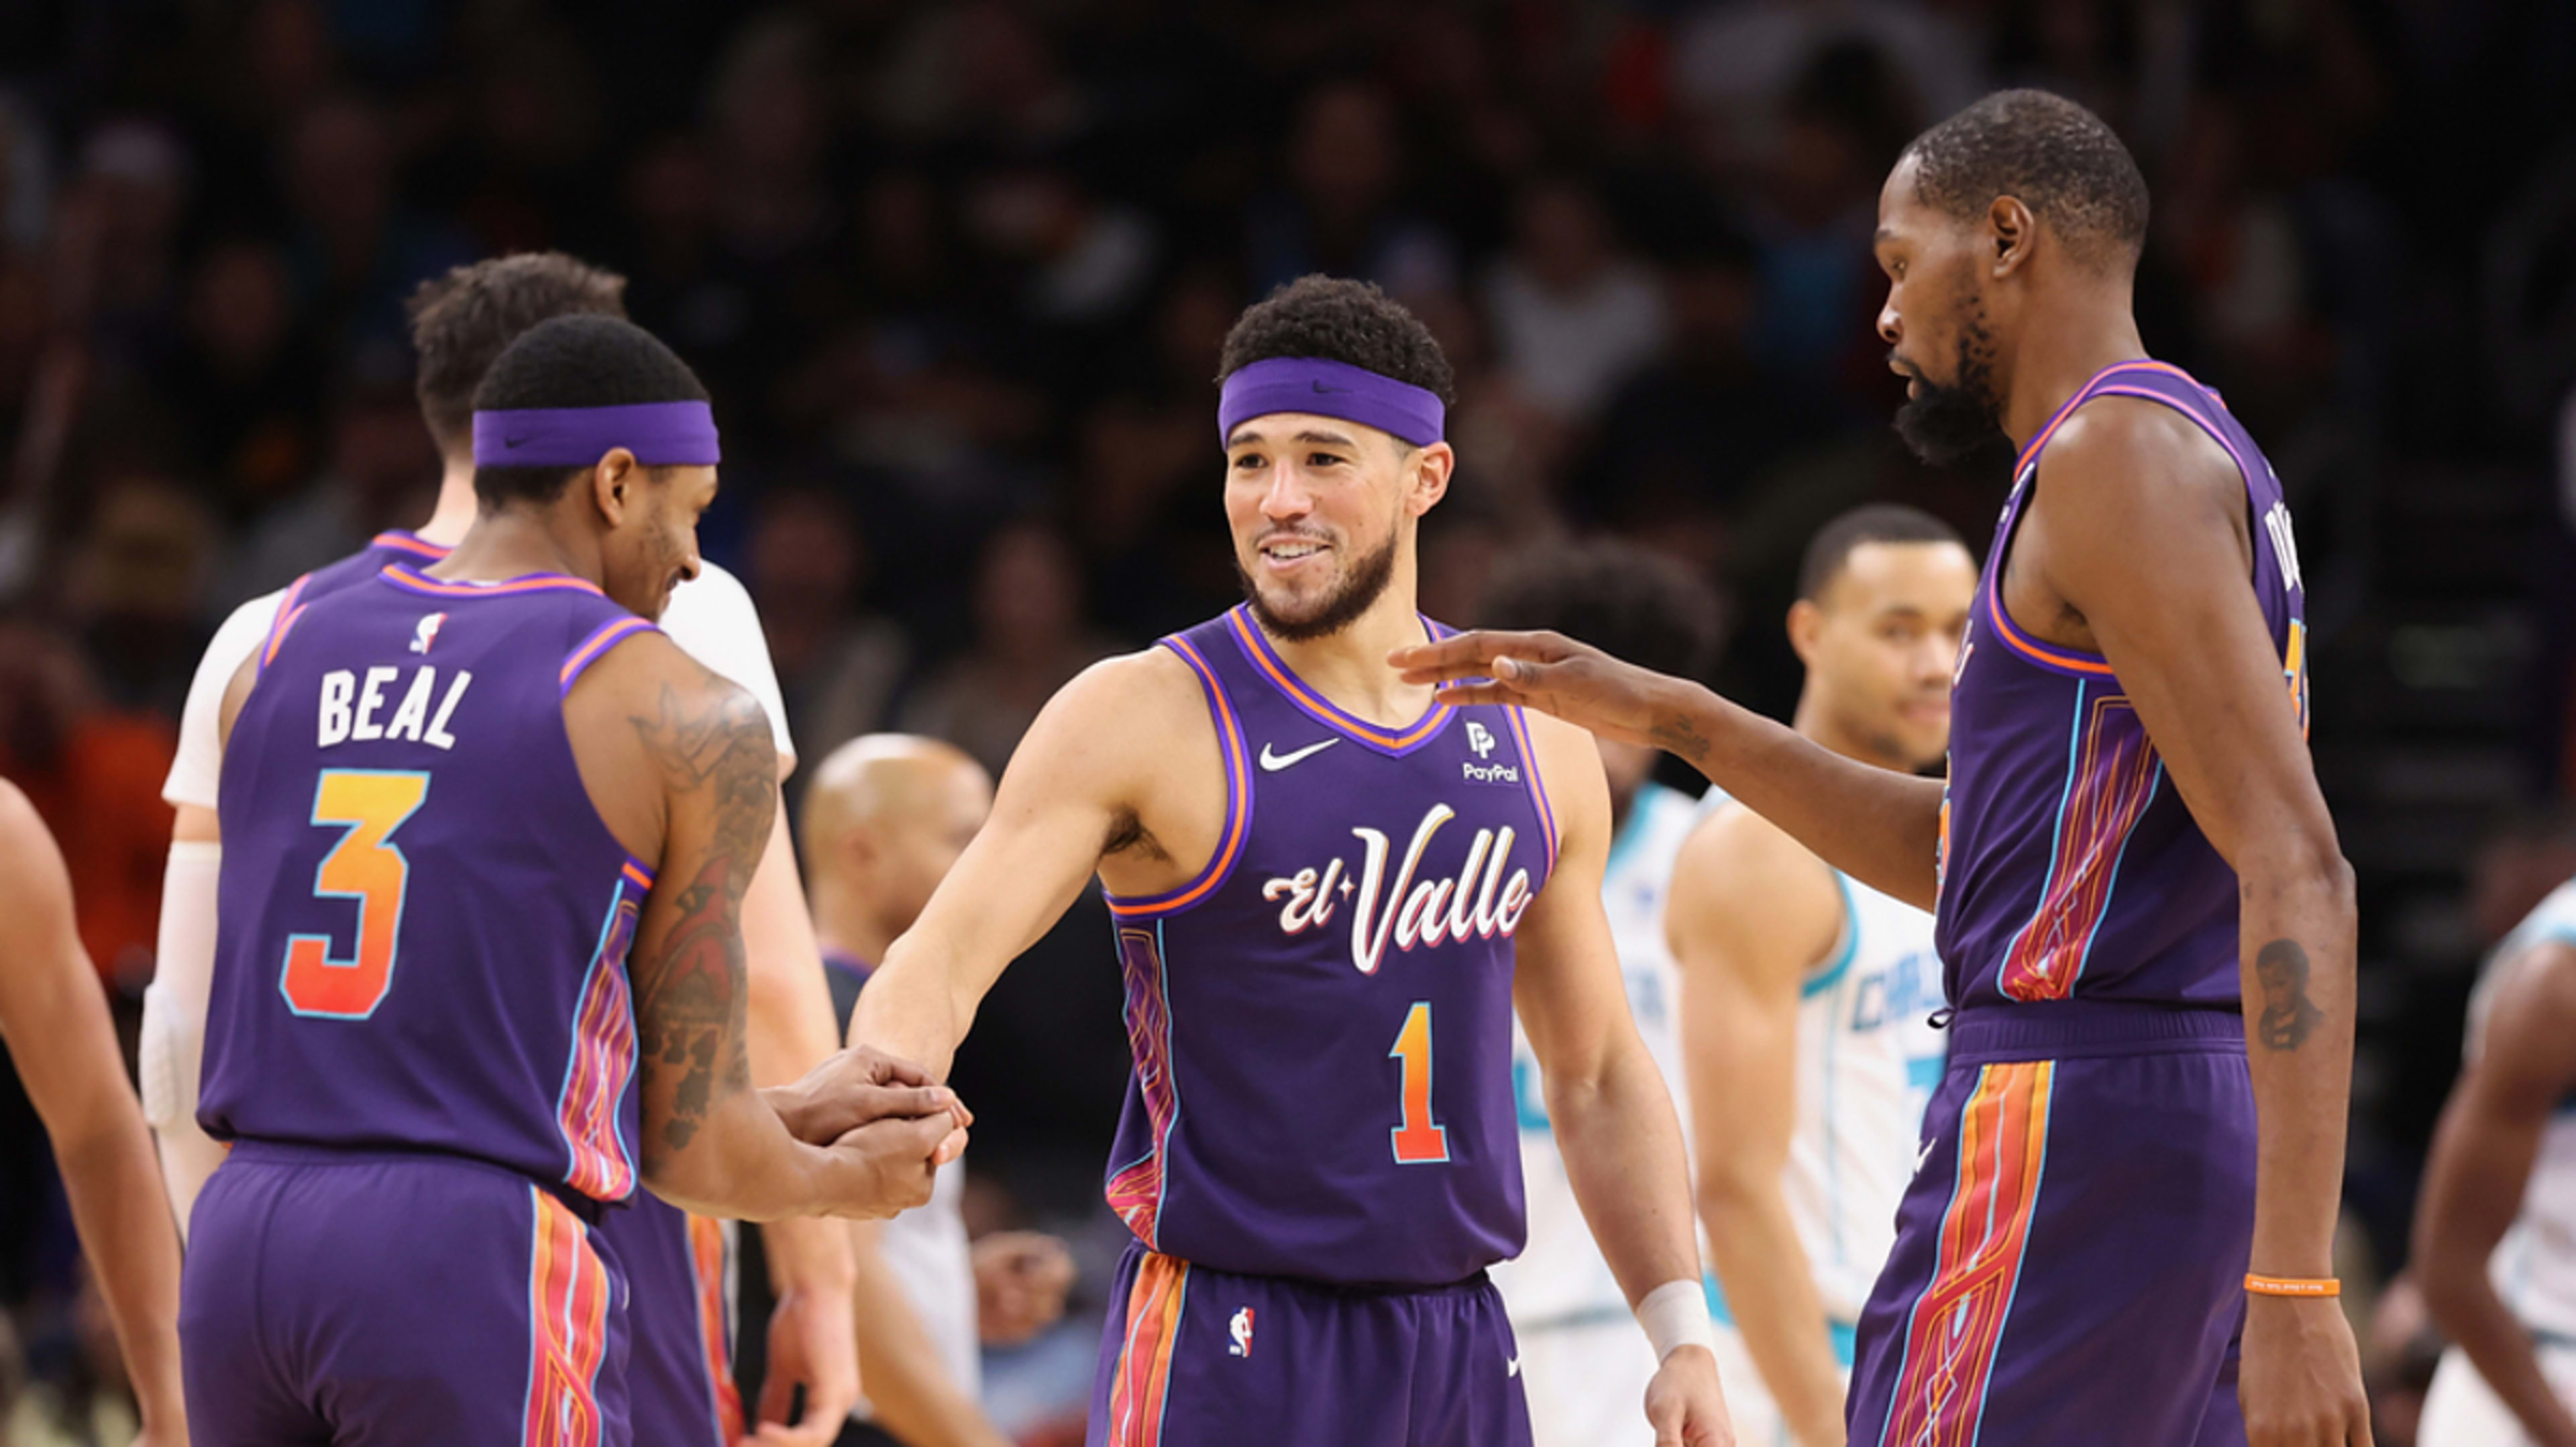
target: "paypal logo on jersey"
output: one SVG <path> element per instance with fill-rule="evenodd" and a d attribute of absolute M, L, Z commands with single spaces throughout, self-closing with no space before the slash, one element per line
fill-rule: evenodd
<path fill-rule="evenodd" d="M 1363 861 L 1355 877 L 1342 858 L 1264 882 L 1263 899 L 1283 903 L 1279 918 L 1281 932 L 1290 936 L 1327 926 L 1344 903 L 1351 904 L 1351 959 L 1361 974 L 1376 974 L 1390 941 L 1403 952 L 1458 941 L 1512 936 L 1534 897 L 1527 868 L 1509 869 L 1516 832 L 1510 827 L 1479 829 L 1472 838 L 1463 865 L 1454 876 L 1423 878 L 1423 859 L 1440 831 L 1458 812 L 1442 802 L 1427 810 L 1391 873 L 1391 836 L 1372 827 L 1354 826 L 1351 832 L 1363 845 Z"/>
<path fill-rule="evenodd" d="M 1497 743 L 1494 737 L 1482 724 L 1471 720 L 1466 723 L 1465 730 L 1469 745 L 1480 760 L 1488 757 Z"/>

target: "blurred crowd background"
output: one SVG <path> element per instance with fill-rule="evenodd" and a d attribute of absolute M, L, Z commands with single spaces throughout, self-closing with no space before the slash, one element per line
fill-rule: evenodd
<path fill-rule="evenodd" d="M 951 737 L 998 770 L 1042 700 L 1086 662 L 1213 613 L 1235 598 L 1212 430 L 1216 344 L 1240 306 L 1308 270 L 1373 278 L 1428 320 L 1460 371 L 1459 484 L 1425 529 L 1427 612 L 1464 624 L 1497 557 L 1563 533 L 1613 532 L 1681 556 L 1724 588 L 1732 629 L 1715 681 L 1752 705 L 1785 714 L 1797 680 L 1779 625 L 1805 535 L 1854 501 L 1900 498 L 1942 513 L 1983 546 L 2006 461 L 1929 473 L 1894 444 L 1869 239 L 1884 170 L 1913 132 L 1995 85 L 2039 84 L 2083 100 L 2120 128 L 2150 177 L 2155 213 L 2137 298 L 2148 345 L 2218 387 L 2275 459 L 2298 515 L 2311 602 L 2317 762 L 2361 882 L 2364 1003 L 2348 1195 L 2354 1275 L 2397 1273 L 2424 1141 L 2456 1062 L 2461 1004 L 2480 952 L 2575 865 L 2570 670 L 2576 647 L 2576 7 L 2547 0 L 1328 0 L 1297 5 L 1151 0 L 788 0 L 13 0 L 0 4 L 0 770 L 32 794 L 72 859 L 85 942 L 126 1019 L 149 977 L 168 813 L 157 797 L 192 666 L 228 608 L 428 512 L 438 465 L 413 403 L 401 301 L 422 277 L 498 251 L 560 247 L 625 273 L 632 314 L 677 347 L 713 388 L 726 438 L 725 490 L 702 541 L 757 597 L 803 758 L 888 725 Z M 1127 1063 L 1105 914 L 1086 905 L 1003 984 L 960 1062 L 991 1219 L 1044 1222 L 1110 1250 L 1096 1183 Z M 116 1375 L 31 1112 L 0 1075 L 1 1391 L 75 1441 Z M 2404 1381 L 2430 1359 L 2396 1307 L 2367 1346 L 2401 1443 Z"/>

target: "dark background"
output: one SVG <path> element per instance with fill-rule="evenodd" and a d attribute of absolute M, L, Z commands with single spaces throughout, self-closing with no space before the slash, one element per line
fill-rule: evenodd
<path fill-rule="evenodd" d="M 2121 129 L 2150 177 L 2156 213 L 2137 298 L 2149 347 L 2216 385 L 2269 451 L 2297 510 L 2310 601 L 2318 765 L 2361 884 L 2363 1007 L 2348 1195 L 2356 1252 L 2397 1269 L 2423 1145 L 2456 1061 L 2461 1004 L 2481 950 L 2576 863 L 2564 819 L 2572 563 L 2559 483 L 2576 367 L 2576 8 L 2551 0 L 1899 0 L 1586 3 L 694 3 L 690 0 L 0 0 L 0 772 L 24 783 L 66 843 L 101 976 L 127 1016 L 148 976 L 166 814 L 155 798 L 179 704 L 210 628 L 236 603 L 427 513 L 438 465 L 413 409 L 399 302 L 427 274 L 501 250 L 559 246 L 626 273 L 632 311 L 695 364 L 719 400 L 727 486 L 704 543 L 759 599 L 806 760 L 874 726 L 945 732 L 998 765 L 1037 704 L 1085 661 L 1204 617 L 1233 599 L 1211 429 L 1215 344 L 1240 306 L 1308 269 L 1375 278 L 1429 320 L 1460 370 L 1459 485 L 1424 531 L 1426 610 L 1464 622 L 1495 556 L 1557 533 L 1611 531 L 1684 557 L 1727 593 L 1734 626 L 1716 681 L 1752 705 L 1785 714 L 1797 680 L 1779 628 L 1798 548 L 1817 521 L 1863 498 L 1911 500 L 1986 542 L 2004 464 L 1929 474 L 1894 445 L 1868 240 L 1879 179 L 1911 133 L 1997 84 L 2040 84 L 2084 100 Z M 1126 1064 L 1104 916 L 1088 904 L 1005 982 L 958 1067 L 1003 1216 L 1086 1221 Z M 15 1093 L 0 1103 L 0 1291 L 22 1343 L 0 1365 L 85 1393 L 104 1365 L 40 1132 Z"/>

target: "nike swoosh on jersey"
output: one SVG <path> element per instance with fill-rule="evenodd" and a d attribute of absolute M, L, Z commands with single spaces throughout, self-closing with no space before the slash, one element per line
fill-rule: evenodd
<path fill-rule="evenodd" d="M 1519 1357 L 1515 1356 L 1507 1360 L 1506 1373 L 1508 1377 L 1517 1377 L 1520 1372 L 1521 1365 Z"/>
<path fill-rule="evenodd" d="M 1338 739 L 1329 738 L 1285 754 L 1274 754 L 1270 744 L 1265 742 L 1259 756 L 1259 763 L 1263 770 L 1273 772 L 1287 768 L 1320 751 L 1337 743 Z"/>

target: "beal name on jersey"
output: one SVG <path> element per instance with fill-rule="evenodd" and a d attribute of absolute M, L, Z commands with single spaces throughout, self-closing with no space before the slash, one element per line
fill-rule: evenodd
<path fill-rule="evenodd" d="M 457 670 L 441 692 L 437 666 L 416 665 L 389 719 L 383 714 L 401 670 L 390 665 L 365 668 L 362 681 L 357 669 L 333 669 L 322 672 L 318 691 L 317 746 L 326 748 L 353 741 L 410 740 L 452 752 L 457 742 L 447 727 L 473 679 L 471 671 Z"/>
<path fill-rule="evenodd" d="M 1452 878 L 1416 879 L 1423 858 L 1439 830 L 1458 815 L 1447 803 L 1433 803 L 1417 825 L 1390 882 L 1387 866 L 1392 844 L 1388 833 L 1366 826 L 1351 827 L 1363 850 L 1355 883 L 1343 857 L 1266 881 L 1262 899 L 1283 903 L 1278 919 L 1283 934 L 1292 936 L 1329 925 L 1343 903 L 1350 902 L 1351 961 L 1361 974 L 1376 974 L 1391 940 L 1399 951 L 1438 946 L 1452 940 L 1508 938 L 1514 934 L 1534 896 L 1527 867 L 1512 868 L 1513 827 L 1480 828 L 1472 838 L 1461 870 Z"/>

